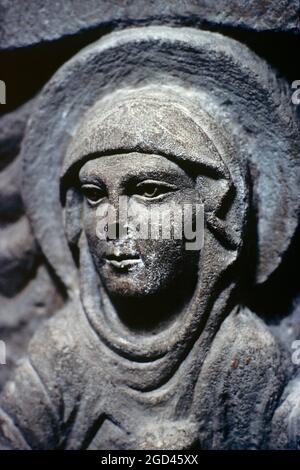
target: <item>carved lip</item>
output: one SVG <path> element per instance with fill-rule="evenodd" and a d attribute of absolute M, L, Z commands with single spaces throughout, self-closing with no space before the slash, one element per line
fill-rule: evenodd
<path fill-rule="evenodd" d="M 141 263 L 141 259 L 139 255 L 136 253 L 119 253 L 121 252 L 115 253 L 108 254 L 104 257 L 105 261 L 109 264 L 115 268 L 119 270 L 125 270 L 138 264 Z"/>

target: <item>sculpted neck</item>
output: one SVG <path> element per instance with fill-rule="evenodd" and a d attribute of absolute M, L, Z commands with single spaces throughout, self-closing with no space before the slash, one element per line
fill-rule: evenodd
<path fill-rule="evenodd" d="M 203 268 L 199 279 L 189 302 L 178 315 L 174 315 L 167 325 L 160 324 L 159 332 L 151 335 L 139 332 L 134 333 L 120 321 L 119 315 L 106 294 L 102 295 L 102 291 L 85 238 L 82 236 L 80 246 L 81 299 L 85 313 L 92 327 L 105 347 L 104 351 L 111 363 L 111 373 L 123 383 L 134 389 L 148 391 L 157 389 L 165 384 L 178 383 L 178 370 L 184 368 L 186 374 L 191 378 L 192 372 L 195 368 L 195 377 L 199 372 L 202 363 L 221 322 L 231 312 L 233 304 L 231 300 L 235 287 L 235 282 L 230 280 L 225 265 L 222 273 L 216 273 L 214 277 L 208 276 Z M 134 313 L 144 315 L 145 303 L 127 305 L 127 307 L 136 309 Z M 156 308 L 153 303 L 149 308 Z M 121 309 L 126 307 L 125 301 Z"/>

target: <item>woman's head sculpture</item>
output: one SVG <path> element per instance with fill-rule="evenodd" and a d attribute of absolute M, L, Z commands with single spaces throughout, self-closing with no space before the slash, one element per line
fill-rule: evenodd
<path fill-rule="evenodd" d="M 297 203 L 295 193 L 299 174 L 294 171 L 296 150 L 292 137 L 297 130 L 288 104 L 284 105 L 290 118 L 288 128 L 282 128 L 282 114 L 278 114 L 279 85 L 272 73 L 252 54 L 233 40 L 226 39 L 226 49 L 222 46 L 224 38 L 212 33 L 151 27 L 142 36 L 139 29 L 120 32 L 87 48 L 62 68 L 44 90 L 28 130 L 23 149 L 25 167 L 24 196 L 43 251 L 68 290 L 70 296 L 82 305 L 91 324 L 103 342 L 122 358 L 149 365 L 149 377 L 143 378 L 143 387 L 153 387 L 172 371 L 196 344 L 198 357 L 203 358 L 223 320 L 233 308 L 243 302 L 243 290 L 266 280 L 279 264 L 296 226 Z M 143 221 L 150 208 L 168 210 L 175 204 L 204 205 L 204 243 L 199 250 L 185 250 L 185 237 L 160 240 L 132 237 L 132 226 L 103 217 L 109 204 L 117 214 L 120 196 L 125 198 L 134 220 L 139 214 Z M 55 106 L 58 118 L 43 130 L 43 116 Z M 43 194 L 43 209 L 33 198 L 47 179 L 50 187 Z M 181 64 L 175 62 L 169 46 L 172 41 L 172 47 L 183 47 Z M 275 181 L 284 174 L 290 179 L 288 191 Z M 244 68 L 245 61 L 255 67 L 259 63 L 260 76 Z M 99 219 L 108 232 L 99 238 Z M 144 43 L 152 44 L 148 54 L 144 54 Z M 272 114 L 272 129 L 265 127 Z M 108 234 L 111 229 L 116 233 L 116 240 Z M 189 69 L 181 65 L 185 62 L 194 65 Z M 179 229 L 173 219 L 173 232 Z M 115 61 L 111 63 L 111 54 L 116 54 Z M 34 183 L 37 174 L 44 175 Z M 235 78 L 234 87 L 231 82 L 232 74 Z M 265 107 L 258 106 L 265 99 Z M 31 153 L 38 153 L 32 161 Z M 258 94 L 253 96 L 253 86 Z M 287 222 L 283 215 L 289 213 Z"/>
<path fill-rule="evenodd" d="M 70 245 L 78 258 L 81 274 L 80 280 L 83 304 L 96 329 L 107 343 L 121 354 L 129 357 L 149 360 L 164 356 L 180 349 L 183 353 L 204 327 L 207 321 L 220 322 L 214 315 L 211 306 L 220 293 L 216 287 L 223 276 L 229 285 L 235 286 L 237 274 L 229 275 L 229 270 L 238 273 L 236 265 L 241 249 L 247 209 L 247 192 L 244 175 L 246 171 L 232 154 L 232 146 L 210 116 L 199 108 L 195 111 L 193 104 L 185 95 L 185 89 L 148 86 L 133 90 L 126 89 L 113 93 L 98 101 L 86 114 L 80 123 L 67 151 L 62 170 L 62 200 L 65 207 L 65 223 Z M 119 211 L 120 197 L 127 197 L 133 223 L 139 218 L 148 217 L 149 211 L 154 209 L 163 214 L 175 207 L 179 210 L 172 219 L 171 236 L 164 240 L 162 236 L 151 238 L 151 230 L 156 229 L 160 219 L 155 219 L 145 238 L 133 237 L 130 222 L 123 235 L 110 238 L 108 234 L 101 239 L 97 233 L 97 225 L 101 220 L 99 213 L 105 214 L 109 204 Z M 187 249 L 185 235 L 175 238 L 174 233 L 184 231 L 182 220 L 183 207 L 191 207 L 191 222 L 199 233 L 204 230 L 204 244 L 194 249 Z M 205 229 L 196 223 L 195 207 L 202 204 L 204 209 Z M 104 219 L 103 224 L 108 231 L 111 223 Z M 225 315 L 222 307 L 215 316 Z"/>
<path fill-rule="evenodd" d="M 292 381 L 294 371 L 286 360 L 287 352 L 283 339 L 246 304 L 253 288 L 267 282 L 280 265 L 297 227 L 299 208 L 299 131 L 286 87 L 263 61 L 238 42 L 217 34 L 185 28 L 146 27 L 111 34 L 82 51 L 58 71 L 40 94 L 22 146 L 24 169 L 23 196 L 36 237 L 66 296 L 66 305 L 32 339 L 29 357 L 1 398 L 6 439 L 27 447 L 14 422 L 34 447 L 146 449 L 237 448 L 287 447 L 298 440 L 298 405 L 292 406 L 299 391 L 299 381 Z"/>

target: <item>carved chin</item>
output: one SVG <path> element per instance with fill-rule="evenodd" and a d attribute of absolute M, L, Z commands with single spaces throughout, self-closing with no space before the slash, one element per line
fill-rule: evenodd
<path fill-rule="evenodd" d="M 206 239 L 206 248 L 203 252 L 191 255 L 185 259 L 169 255 L 164 258 L 151 256 L 152 264 L 143 251 L 144 265 L 137 263 L 126 270 L 115 263 L 101 263 L 97 253 L 91 251 L 84 233 L 80 240 L 80 262 L 81 300 L 86 316 L 102 342 L 120 358 L 120 364 L 125 367 L 138 368 L 143 364 L 147 378 L 143 374 L 143 383 L 140 375 L 131 378 L 134 387 L 156 387 L 161 380 L 174 372 L 175 366 L 183 355 L 191 348 L 197 337 L 200 341 L 196 352 L 202 358 L 216 329 L 216 318 L 224 318 L 229 305 L 229 298 L 234 287 L 234 282 L 225 292 L 221 292 L 215 307 L 210 304 L 215 291 L 214 287 L 221 276 L 227 272 L 228 265 L 233 262 L 233 252 L 227 253 L 208 231 Z M 167 295 L 145 295 L 147 288 L 149 294 L 155 290 L 161 294 L 166 284 L 171 288 L 166 290 Z M 218 260 L 214 270 L 207 260 Z M 112 292 L 120 293 L 118 301 L 113 299 Z M 142 296 L 138 298 L 137 292 L 143 292 Z M 147 330 L 143 329 L 145 318 Z M 124 294 L 125 288 L 131 296 Z M 214 323 L 207 326 L 207 322 L 211 323 L 210 317 Z M 191 264 L 190 256 L 195 256 Z M 207 332 L 202 338 L 203 330 Z M 164 267 L 160 271 L 159 266 Z"/>
<path fill-rule="evenodd" d="M 157 270 L 154 272 L 146 266 L 140 258 L 139 259 L 125 260 L 121 262 L 108 262 L 104 263 L 99 272 L 99 276 L 109 295 L 113 297 L 126 298 L 138 298 L 140 299 L 149 295 L 158 295 L 165 292 L 168 288 L 172 281 L 172 276 L 163 269 Z"/>

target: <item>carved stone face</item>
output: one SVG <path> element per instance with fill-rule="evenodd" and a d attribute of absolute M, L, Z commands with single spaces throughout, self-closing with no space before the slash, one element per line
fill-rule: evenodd
<path fill-rule="evenodd" d="M 208 115 L 200 109 L 193 110 L 193 104 L 177 93 L 174 96 L 151 88 L 136 91 L 126 90 L 99 100 L 83 117 L 69 145 L 62 170 L 61 194 L 65 205 L 64 219 L 67 238 L 80 274 L 80 292 L 83 308 L 97 334 L 107 345 L 121 356 L 140 361 L 156 361 L 164 357 L 165 372 L 157 370 L 157 377 L 169 370 L 166 357 L 170 355 L 174 364 L 179 360 L 178 349 L 182 352 L 192 344 L 190 339 L 200 335 L 206 326 L 209 332 L 206 338 L 207 343 L 201 342 L 201 348 L 206 348 L 227 305 L 227 298 L 236 284 L 233 278 L 227 293 L 223 294 L 220 281 L 237 259 L 240 246 L 240 236 L 243 225 L 244 207 L 241 203 L 243 180 L 235 161 L 230 143 Z M 152 236 L 152 228 L 157 230 L 160 221 L 152 222 L 152 211 L 162 216 L 166 212 L 172 213 L 174 206 L 179 207 L 181 216 L 187 205 L 192 213 L 192 229 L 187 237 L 185 220 L 171 216 L 171 229 L 167 238 L 160 231 L 157 238 Z M 203 226 L 198 221 L 197 207 L 204 206 L 205 222 L 205 235 L 204 248 L 187 249 L 187 244 L 196 240 L 199 227 L 203 234 Z M 151 236 L 136 236 L 136 229 L 140 222 L 149 229 L 149 212 L 151 212 L 150 228 Z M 124 225 L 121 215 L 121 199 L 126 198 L 129 216 Z M 240 183 L 240 192 L 235 191 L 236 179 Z M 110 208 L 114 209 L 115 218 L 109 216 Z M 216 294 L 220 297 L 214 310 Z M 153 383 L 153 374 L 148 378 Z"/>
<path fill-rule="evenodd" d="M 113 298 L 138 298 L 161 295 L 173 289 L 180 289 L 184 283 L 186 289 L 196 280 L 199 250 L 187 250 L 181 209 L 188 204 L 195 209 L 195 203 L 200 204 L 199 194 L 194 181 L 184 170 L 175 163 L 162 156 L 136 153 L 129 153 L 101 157 L 90 160 L 82 166 L 79 176 L 81 190 L 84 196 L 83 226 L 96 270 L 109 295 Z M 124 219 L 124 207 L 121 201 L 127 201 L 127 219 Z M 157 232 L 158 228 L 162 229 L 162 222 L 171 230 Z M 173 214 L 170 219 L 166 219 L 168 213 Z M 190 220 L 194 222 L 195 210 Z M 100 237 L 99 227 L 104 229 Z"/>

